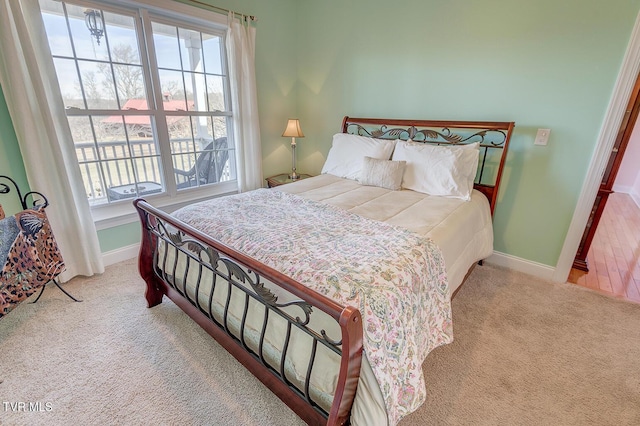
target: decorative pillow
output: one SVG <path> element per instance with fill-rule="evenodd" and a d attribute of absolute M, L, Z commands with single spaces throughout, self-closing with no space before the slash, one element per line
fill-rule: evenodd
<path fill-rule="evenodd" d="M 340 177 L 356 180 L 361 176 L 364 158 L 366 156 L 383 160 L 389 160 L 393 151 L 396 141 L 394 140 L 388 140 L 378 139 L 343 133 L 339 133 L 333 136 L 333 142 L 324 165 L 321 173 L 331 174 Z"/>
<path fill-rule="evenodd" d="M 479 151 L 479 143 L 456 146 L 442 146 L 406 141 L 398 141 L 393 154 L 393 161 L 406 161 L 406 168 L 403 176 L 402 187 L 431 195 L 470 200 L 478 165 Z"/>
<path fill-rule="evenodd" d="M 403 174 L 405 169 L 406 161 L 381 160 L 364 156 L 362 174 L 359 181 L 363 185 L 376 186 L 392 190 L 400 190 L 402 182 Z"/>

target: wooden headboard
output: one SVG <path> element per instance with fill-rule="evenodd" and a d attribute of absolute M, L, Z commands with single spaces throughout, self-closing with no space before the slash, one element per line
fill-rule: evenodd
<path fill-rule="evenodd" d="M 480 152 L 478 170 L 473 187 L 483 193 L 489 199 L 492 217 L 494 211 L 510 138 L 515 124 L 514 122 L 449 121 L 364 118 L 356 118 L 345 116 L 342 125 L 342 133 L 348 133 L 381 139 L 410 139 L 415 142 L 427 143 L 439 145 L 459 145 L 480 142 Z"/>

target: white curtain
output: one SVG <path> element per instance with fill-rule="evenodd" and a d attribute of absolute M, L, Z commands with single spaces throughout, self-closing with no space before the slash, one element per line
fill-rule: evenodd
<path fill-rule="evenodd" d="M 64 110 L 64 106 L 56 78 L 55 70 L 37 0 L 0 0 L 0 84 L 3 90 L 22 154 L 30 189 L 44 194 L 49 200 L 50 204 L 46 211 L 56 240 L 66 264 L 66 270 L 60 277 L 63 282 L 77 275 L 90 275 L 103 272 L 104 268 L 96 230 L 92 217 L 75 153 L 71 134 Z"/>
<path fill-rule="evenodd" d="M 263 185 L 261 144 L 260 137 L 255 72 L 255 45 L 256 29 L 246 22 L 245 18 L 237 19 L 231 11 L 228 17 L 228 27 L 226 44 L 229 61 L 230 88 L 233 113 L 233 129 L 236 146 L 236 161 L 239 190 L 243 192 L 262 187 Z"/>

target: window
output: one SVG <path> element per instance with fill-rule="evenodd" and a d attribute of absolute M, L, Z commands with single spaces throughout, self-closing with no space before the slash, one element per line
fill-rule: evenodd
<path fill-rule="evenodd" d="M 221 28 L 161 15 L 152 10 L 126 8 L 106 2 L 95 3 L 40 0 L 42 14 L 86 192 L 91 205 L 97 208 L 135 197 L 161 194 L 173 198 L 201 187 L 234 182 L 236 178 L 234 141 L 230 131 L 232 114 L 230 106 L 225 58 L 224 33 Z"/>

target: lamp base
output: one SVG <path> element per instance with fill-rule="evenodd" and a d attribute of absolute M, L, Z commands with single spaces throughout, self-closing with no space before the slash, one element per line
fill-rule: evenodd
<path fill-rule="evenodd" d="M 294 180 L 298 180 L 300 177 L 301 176 L 294 171 L 292 173 L 288 175 L 289 179 Z"/>

